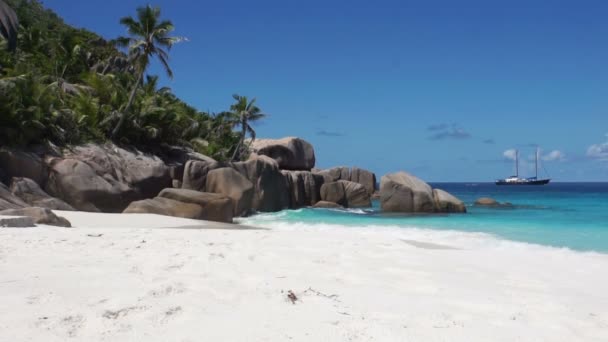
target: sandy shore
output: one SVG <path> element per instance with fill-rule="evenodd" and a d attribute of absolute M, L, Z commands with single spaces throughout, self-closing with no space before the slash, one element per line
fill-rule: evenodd
<path fill-rule="evenodd" d="M 427 341 L 608 341 L 608 255 L 513 244 L 510 248 L 476 248 L 458 239 L 441 243 L 396 230 L 346 229 L 241 230 L 195 229 L 154 229 L 162 227 L 220 227 L 215 224 L 150 215 L 115 215 L 67 213 L 75 228 L 0 229 L 0 341 Z"/>

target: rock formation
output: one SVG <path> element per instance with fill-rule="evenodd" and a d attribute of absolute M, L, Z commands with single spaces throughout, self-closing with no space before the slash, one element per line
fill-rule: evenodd
<path fill-rule="evenodd" d="M 336 182 L 326 183 L 321 187 L 321 199 L 324 201 L 336 203 L 347 208 L 354 208 L 371 207 L 371 197 L 370 195 L 363 185 L 353 182 L 340 180 Z"/>
<path fill-rule="evenodd" d="M 198 192 L 193 190 L 168 188 L 161 191 L 158 197 L 150 199 L 133 202 L 125 209 L 124 213 L 148 213 L 186 218 L 231 223 L 233 218 L 233 201 L 228 197 L 218 194 Z"/>
<path fill-rule="evenodd" d="M 23 208 L 28 206 L 28 204 L 18 197 L 13 194 L 3 183 L 0 183 L 0 210 L 14 209 Z"/>
<path fill-rule="evenodd" d="M 247 161 L 234 163 L 231 166 L 249 180 L 253 184 L 254 192 L 252 207 L 253 210 L 263 212 L 275 212 L 290 208 L 290 190 L 288 186 L 286 178 L 279 168 L 278 163 L 274 160 L 266 156 L 258 156 Z"/>
<path fill-rule="evenodd" d="M 381 207 L 383 211 L 388 212 L 421 213 L 448 212 L 466 212 L 466 208 L 462 202 L 453 196 L 444 191 L 435 191 L 425 182 L 416 177 L 405 172 L 399 172 L 384 176 L 381 180 L 380 191 L 380 195 Z"/>
<path fill-rule="evenodd" d="M 303 170 L 310 171 L 315 165 L 316 160 L 313 146 L 305 140 L 294 137 L 288 137 L 280 139 L 259 139 L 254 141 L 251 146 L 253 156 L 258 155 L 264 155 L 276 160 L 280 168 L 284 170 Z"/>
<path fill-rule="evenodd" d="M 324 201 L 320 201 L 313 205 L 313 208 L 335 209 L 341 209 L 345 208 L 343 206 L 333 202 Z"/>
<path fill-rule="evenodd" d="M 356 167 L 350 168 L 343 166 L 322 170 L 315 170 L 315 173 L 323 176 L 326 183 L 341 181 L 349 181 L 363 185 L 371 196 L 376 190 L 376 175 L 370 171 Z"/>
<path fill-rule="evenodd" d="M 208 173 L 206 179 L 206 191 L 208 192 L 225 195 L 233 201 L 234 216 L 244 216 L 250 213 L 253 207 L 254 188 L 252 183 L 248 179 L 232 168 L 228 167 L 213 170 Z"/>
<path fill-rule="evenodd" d="M 58 216 L 52 211 L 46 208 L 32 207 L 26 207 L 28 208 L 12 209 L 0 211 L 0 216 L 17 216 L 28 217 L 32 218 L 34 223 L 54 226 L 65 227 L 71 227 L 70 222 L 66 219 L 62 217 Z"/>
<path fill-rule="evenodd" d="M 289 171 L 285 170 L 282 171 L 287 183 L 288 191 L 290 195 L 289 207 L 293 209 L 300 208 L 313 205 L 321 200 L 320 191 L 325 179 L 321 176 L 308 171 Z"/>
<path fill-rule="evenodd" d="M 74 208 L 62 200 L 52 197 L 42 190 L 36 182 L 28 178 L 13 178 L 11 184 L 10 189 L 11 193 L 26 202 L 29 206 L 38 207 L 56 210 L 74 211 Z"/>

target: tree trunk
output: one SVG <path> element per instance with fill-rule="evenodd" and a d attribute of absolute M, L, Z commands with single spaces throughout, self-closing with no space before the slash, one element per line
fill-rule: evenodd
<path fill-rule="evenodd" d="M 241 121 L 242 127 L 241 136 L 237 145 L 237 147 L 234 152 L 232 157 L 232 161 L 235 161 L 238 156 L 240 159 L 240 150 L 243 145 L 246 135 L 246 124 L 245 120 L 242 119 Z"/>
<path fill-rule="evenodd" d="M 135 96 L 143 77 L 144 71 L 142 70 L 139 74 L 137 80 L 131 93 L 128 100 L 127 104 L 125 108 L 122 112 L 120 116 L 119 121 L 112 132 L 111 137 L 114 138 L 116 137 L 123 125 L 126 118 L 128 112 L 134 101 Z"/>

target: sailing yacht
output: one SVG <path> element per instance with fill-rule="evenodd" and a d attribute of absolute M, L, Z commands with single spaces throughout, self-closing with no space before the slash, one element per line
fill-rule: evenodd
<path fill-rule="evenodd" d="M 535 177 L 523 178 L 519 178 L 519 151 L 516 151 L 515 156 L 515 163 L 516 175 L 504 179 L 500 179 L 496 180 L 495 184 L 498 185 L 545 185 L 549 183 L 551 179 L 538 179 L 538 158 L 539 152 L 537 148 L 535 155 Z"/>

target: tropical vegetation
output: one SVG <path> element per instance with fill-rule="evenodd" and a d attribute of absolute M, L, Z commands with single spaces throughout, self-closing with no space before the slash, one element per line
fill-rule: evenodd
<path fill-rule="evenodd" d="M 171 35 L 174 28 L 172 22 L 162 19 L 160 9 L 148 6 L 138 8 L 135 17 L 124 17 L 119 22 L 126 27 L 128 36 L 109 41 L 92 32 L 67 25 L 52 11 L 44 8 L 39 0 L 0 0 L 0 127 L 0 145 L 13 145 L 24 146 L 49 143 L 61 146 L 92 141 L 99 142 L 110 140 L 120 144 L 128 144 L 144 147 L 163 145 L 176 145 L 187 146 L 220 160 L 246 158 L 247 133 L 255 140 L 255 132 L 250 124 L 264 116 L 253 100 L 249 101 L 247 97 L 234 95 L 235 104 L 228 111 L 215 114 L 201 111 L 181 100 L 168 87 L 159 87 L 159 77 L 148 73 L 150 63 L 155 59 L 160 63 L 169 77 L 173 76 L 169 58 L 171 47 L 185 39 Z"/>

